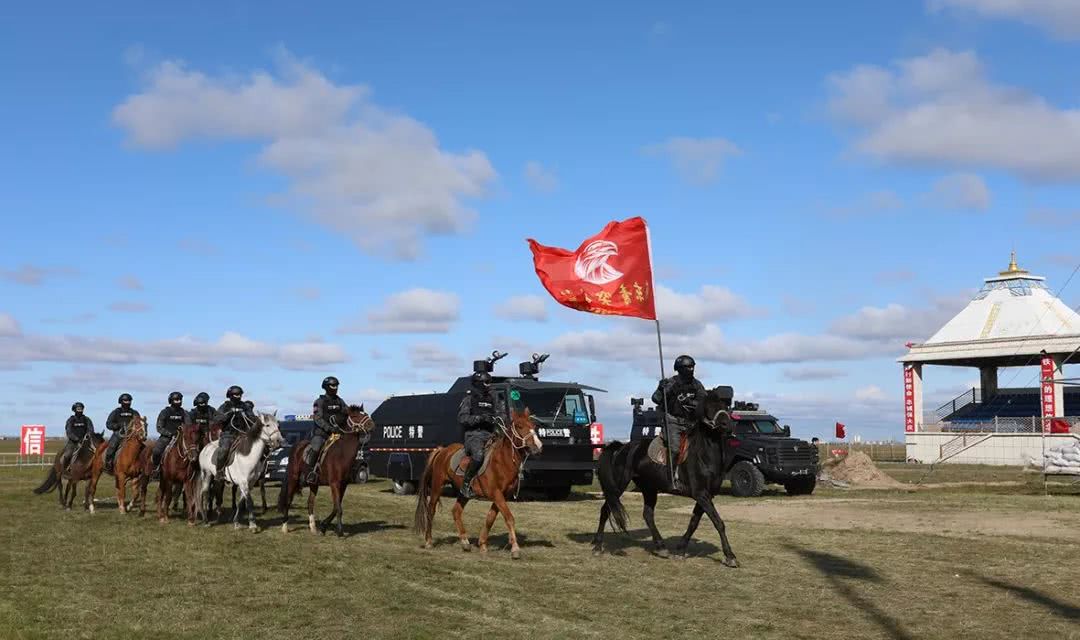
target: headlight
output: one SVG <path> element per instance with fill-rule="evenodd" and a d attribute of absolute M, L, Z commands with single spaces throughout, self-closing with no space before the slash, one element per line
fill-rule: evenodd
<path fill-rule="evenodd" d="M 279 465 L 284 466 L 288 464 L 289 460 L 288 456 L 285 456 L 280 459 L 278 463 Z"/>

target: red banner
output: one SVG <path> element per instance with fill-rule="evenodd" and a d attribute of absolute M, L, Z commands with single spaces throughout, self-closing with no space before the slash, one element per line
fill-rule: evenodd
<path fill-rule="evenodd" d="M 1055 387 L 1053 380 L 1055 372 L 1053 356 L 1042 356 L 1041 365 L 1041 401 L 1043 421 L 1043 431 L 1047 433 L 1051 433 L 1051 421 L 1047 419 L 1056 416 Z"/>
<path fill-rule="evenodd" d="M 905 413 L 905 432 L 910 433 L 915 432 L 916 422 L 915 410 L 914 377 L 914 372 L 911 366 L 904 366 L 904 391 Z"/>
<path fill-rule="evenodd" d="M 596 460 L 602 450 L 602 446 L 604 443 L 604 428 L 602 423 L 592 423 L 590 426 L 590 436 L 591 444 L 594 445 L 593 453 Z"/>
<path fill-rule="evenodd" d="M 20 440 L 20 455 L 26 456 L 33 455 L 44 455 L 45 429 L 45 425 L 23 425 L 21 429 Z"/>
<path fill-rule="evenodd" d="M 572 309 L 598 314 L 628 316 L 656 320 L 652 271 L 647 224 L 643 218 L 635 217 L 619 222 L 609 222 L 600 233 L 587 239 L 574 251 L 541 245 L 532 239 L 527 239 L 534 258 L 535 270 L 544 287 L 557 302 Z"/>
<path fill-rule="evenodd" d="M 846 436 L 846 426 L 838 421 L 835 425 L 835 437 L 839 439 L 844 439 Z"/>

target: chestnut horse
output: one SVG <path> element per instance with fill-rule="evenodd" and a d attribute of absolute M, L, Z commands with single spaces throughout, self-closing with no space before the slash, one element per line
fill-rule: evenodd
<path fill-rule="evenodd" d="M 493 442 L 487 449 L 487 468 L 475 477 L 473 486 L 477 496 L 489 498 L 492 502 L 478 541 L 480 551 L 486 553 L 489 533 L 497 515 L 501 513 L 508 528 L 512 559 L 520 559 L 520 549 L 517 541 L 514 518 L 507 502 L 507 495 L 517 487 L 521 468 L 528 455 L 542 451 L 542 443 L 536 434 L 530 412 L 527 408 L 523 413 L 513 411 L 509 428 L 500 417 L 496 418 L 499 428 L 493 436 Z M 429 456 L 419 486 L 413 530 L 424 535 L 426 549 L 433 548 L 432 523 L 445 484 L 449 482 L 460 492 L 453 509 L 453 516 L 463 551 L 471 551 L 471 545 L 461 517 L 468 500 L 460 495 L 462 479 L 451 466 L 451 460 L 456 452 L 463 448 L 463 444 L 455 443 L 448 446 L 436 448 Z"/>
<path fill-rule="evenodd" d="M 111 474 L 115 478 L 118 506 L 121 513 L 127 513 L 134 502 L 134 497 L 130 506 L 126 501 L 126 488 L 129 481 L 136 482 L 134 489 L 138 490 L 138 481 L 142 475 L 144 459 L 149 457 L 150 449 L 146 447 L 147 419 L 143 416 L 136 416 L 122 433 L 122 441 L 116 454 Z M 104 457 L 108 442 L 101 442 L 93 459 L 92 474 L 87 491 L 87 500 L 90 513 L 95 513 L 94 499 L 98 482 L 104 470 Z M 145 491 L 141 495 L 140 514 L 145 513 Z"/>
<path fill-rule="evenodd" d="M 308 509 L 308 525 L 311 532 L 316 533 L 316 520 L 314 514 L 314 506 L 319 486 L 330 486 L 334 506 L 330 513 L 318 526 L 318 531 L 324 534 L 336 515 L 337 519 L 336 531 L 338 536 L 343 536 L 342 501 L 346 488 L 353 478 L 353 469 L 360 446 L 366 443 L 375 427 L 374 422 L 361 406 L 351 405 L 349 409 L 347 423 L 333 445 L 329 439 L 320 453 L 321 461 L 317 461 L 317 483 L 309 484 Z M 288 533 L 289 510 L 294 496 L 302 484 L 301 474 L 306 475 L 303 465 L 304 453 L 309 444 L 309 440 L 302 440 L 295 445 L 289 455 L 286 477 L 281 484 L 278 503 L 278 508 L 283 517 L 282 532 Z"/>
<path fill-rule="evenodd" d="M 78 481 L 90 481 L 93 461 L 97 447 L 104 441 L 103 436 L 97 433 L 87 433 L 80 442 L 69 463 L 67 468 L 61 468 L 63 451 L 58 452 L 52 468 L 46 480 L 38 487 L 33 490 L 35 494 L 41 494 L 49 492 L 58 487 L 60 488 L 58 495 L 60 506 L 66 510 L 70 510 L 76 494 Z M 89 485 L 88 483 L 86 503 L 83 508 L 88 508 L 89 500 Z M 64 485 L 63 479 L 68 479 L 68 485 Z"/>
<path fill-rule="evenodd" d="M 200 433 L 197 425 L 187 425 L 180 428 L 172 444 L 161 460 L 160 477 L 156 500 L 158 521 L 163 524 L 168 522 L 168 515 L 175 495 L 183 493 L 188 526 L 194 526 L 196 511 L 194 478 L 199 469 L 198 460 L 200 449 Z M 152 460 L 147 459 L 141 482 L 141 491 L 144 495 L 152 470 Z"/>

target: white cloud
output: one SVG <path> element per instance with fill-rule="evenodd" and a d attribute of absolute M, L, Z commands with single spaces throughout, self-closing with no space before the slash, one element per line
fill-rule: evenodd
<path fill-rule="evenodd" d="M 870 385 L 859 389 L 855 393 L 855 399 L 862 401 L 883 401 L 887 399 L 885 393 L 878 387 L 874 385 Z"/>
<path fill-rule="evenodd" d="M 483 152 L 471 150 L 456 154 L 441 149 L 432 130 L 406 115 L 388 112 L 372 102 L 367 88 L 357 85 L 338 85 L 307 64 L 282 51 L 275 72 L 258 71 L 247 76 L 210 76 L 174 61 L 161 64 L 150 72 L 143 92 L 129 97 L 113 111 L 113 122 L 127 131 L 134 145 L 161 150 L 191 139 L 254 141 L 265 145 L 257 156 L 260 165 L 287 178 L 288 190 L 273 200 L 351 238 L 363 251 L 387 254 L 403 260 L 418 257 L 423 236 L 461 233 L 476 216 L 463 200 L 482 196 L 497 175 Z"/>
<path fill-rule="evenodd" d="M 142 290 L 144 288 L 140 279 L 134 276 L 128 275 L 118 279 L 118 284 L 121 288 L 129 290 L 138 291 Z"/>
<path fill-rule="evenodd" d="M 12 337 L 21 335 L 21 329 L 19 323 L 10 314 L 4 313 L 0 313 L 0 337 Z"/>
<path fill-rule="evenodd" d="M 1031 225 L 1052 229 L 1058 229 L 1080 224 L 1080 210 L 1059 210 L 1047 208 L 1040 208 L 1029 211 L 1026 216 L 1026 222 Z"/>
<path fill-rule="evenodd" d="M 512 321 L 525 321 L 546 322 L 548 318 L 548 312 L 545 298 L 538 295 L 523 295 L 512 297 L 495 308 L 495 314 L 501 318 Z"/>
<path fill-rule="evenodd" d="M 456 294 L 421 288 L 416 288 L 388 296 L 382 308 L 368 312 L 366 319 L 345 324 L 339 331 L 343 333 L 447 333 L 459 317 L 460 299 Z"/>
<path fill-rule="evenodd" d="M 982 211 L 987 209 L 991 202 L 991 194 L 989 188 L 981 177 L 975 174 L 967 173 L 954 173 L 939 179 L 934 185 L 930 195 L 931 199 L 939 206 L 955 210 Z"/>
<path fill-rule="evenodd" d="M 25 264 L 16 269 L 12 270 L 0 269 L 0 280 L 5 280 L 19 284 L 30 286 L 38 286 L 44 284 L 46 280 L 55 277 L 63 277 L 76 275 L 78 271 L 69 267 L 40 267 L 35 265 Z"/>
<path fill-rule="evenodd" d="M 1059 38 L 1070 39 L 1080 38 L 1080 4 L 1074 0 L 930 0 L 928 4 L 932 11 L 941 11 L 949 9 L 973 13 L 988 18 L 1016 20 L 1045 29 Z"/>
<path fill-rule="evenodd" d="M 872 215 L 884 212 L 895 211 L 903 208 L 904 203 L 901 197 L 893 191 L 885 189 L 866 193 L 850 204 L 833 207 L 828 210 L 831 215 L 842 217 L 850 217 Z"/>
<path fill-rule="evenodd" d="M 681 177 L 689 183 L 701 186 L 715 182 L 726 157 L 742 154 L 740 148 L 733 143 L 723 138 L 703 138 L 673 137 L 662 143 L 648 146 L 642 150 L 646 155 L 664 157 L 670 159 Z"/>
<path fill-rule="evenodd" d="M 959 312 L 969 301 L 969 297 L 958 295 L 933 300 L 929 308 L 914 308 L 895 303 L 882 307 L 865 306 L 853 314 L 839 318 L 830 326 L 830 332 L 836 335 L 865 340 L 900 341 L 909 340 L 919 341 L 928 338 Z"/>
<path fill-rule="evenodd" d="M 724 287 L 705 285 L 696 293 L 679 293 L 663 285 L 656 285 L 656 294 L 657 314 L 665 331 L 681 333 L 693 332 L 709 322 L 727 320 L 754 315 L 759 312 L 743 298 Z"/>
<path fill-rule="evenodd" d="M 435 343 L 426 342 L 413 344 L 408 347 L 408 356 L 411 367 L 415 370 L 423 369 L 449 371 L 459 375 L 463 367 L 464 359 L 458 354 L 450 351 Z M 442 376 L 441 381 L 446 379 Z"/>
<path fill-rule="evenodd" d="M 987 79 L 981 62 L 975 53 L 937 49 L 924 56 L 898 61 L 893 69 L 864 65 L 830 76 L 828 83 L 831 91 L 830 110 L 840 121 L 852 126 L 856 134 L 854 150 L 881 161 L 921 165 L 1000 169 L 1031 179 L 1069 181 L 1080 177 L 1080 110 L 1061 109 L 1021 89 L 994 84 Z"/>
<path fill-rule="evenodd" d="M 791 381 L 812 381 L 836 379 L 848 375 L 845 371 L 837 369 L 805 367 L 784 369 L 782 372 L 784 378 Z"/>
<path fill-rule="evenodd" d="M 544 193 L 550 193 L 556 190 L 559 185 L 559 181 L 558 177 L 554 171 L 545 167 L 541 163 L 534 161 L 530 161 L 525 165 L 524 176 L 527 184 L 535 190 Z"/>
<path fill-rule="evenodd" d="M 141 302 L 127 301 L 117 301 L 109 304 L 107 308 L 111 311 L 123 313 L 143 313 L 148 311 L 151 309 L 150 305 Z"/>

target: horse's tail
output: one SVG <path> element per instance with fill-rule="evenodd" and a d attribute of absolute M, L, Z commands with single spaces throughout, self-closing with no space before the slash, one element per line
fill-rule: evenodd
<path fill-rule="evenodd" d="M 42 484 L 33 490 L 33 493 L 39 495 L 53 491 L 57 487 L 60 482 L 60 478 L 55 465 L 50 470 L 49 474 Z"/>
<path fill-rule="evenodd" d="M 299 482 L 299 476 L 300 466 L 303 456 L 298 443 L 290 453 L 287 467 L 285 477 L 281 483 L 278 499 L 278 510 L 281 515 L 286 516 Z"/>
<path fill-rule="evenodd" d="M 614 441 L 605 446 L 600 455 L 598 463 L 598 476 L 604 496 L 605 503 L 609 510 L 611 520 L 620 531 L 627 532 L 627 515 L 620 498 L 625 491 L 632 477 L 632 469 L 627 457 L 616 455 L 625 449 L 623 443 Z"/>
<path fill-rule="evenodd" d="M 443 449 L 437 448 L 429 454 L 424 471 L 419 482 L 417 497 L 417 503 L 414 520 L 414 532 L 423 535 L 430 529 L 433 510 L 428 508 L 432 493 L 432 485 L 435 466 L 434 462 L 437 453 Z M 435 495 L 435 505 L 439 503 L 439 496 Z"/>

